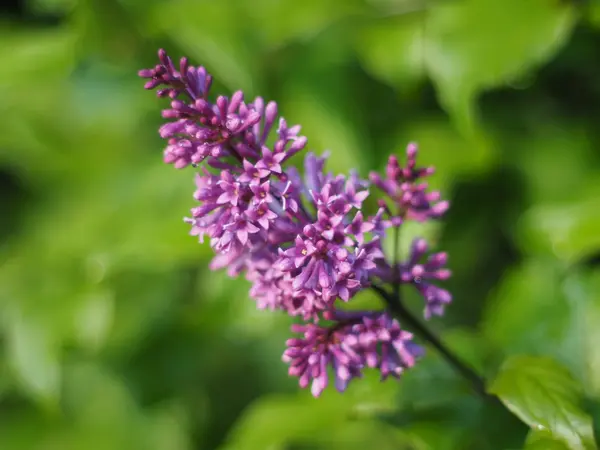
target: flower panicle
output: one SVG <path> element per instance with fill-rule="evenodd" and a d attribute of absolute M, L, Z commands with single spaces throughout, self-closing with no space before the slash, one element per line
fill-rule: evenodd
<path fill-rule="evenodd" d="M 385 311 L 346 313 L 342 307 L 361 291 L 370 287 L 373 280 L 413 285 L 425 300 L 425 318 L 442 313 L 452 296 L 434 283 L 449 278 L 444 252 L 427 255 L 428 247 L 424 240 L 416 240 L 406 262 L 387 261 L 381 245 L 390 227 L 399 227 L 406 220 L 424 221 L 439 218 L 449 206 L 437 192 L 429 192 L 421 179 L 431 175 L 434 169 L 416 167 L 416 144 L 408 145 L 406 166 L 402 168 L 396 156 L 390 156 L 384 177 L 372 172 L 366 181 L 355 172 L 345 175 L 336 175 L 326 171 L 327 154 L 320 156 L 305 152 L 302 173 L 289 163 L 292 157 L 306 149 L 307 141 L 299 125 L 288 126 L 274 101 L 266 102 L 260 96 L 247 103 L 241 90 L 229 96 L 212 96 L 210 91 L 213 78 L 204 67 L 194 67 L 183 57 L 177 66 L 164 50 L 159 50 L 157 66 L 139 72 L 139 76 L 147 80 L 144 87 L 171 101 L 161 114 L 166 121 L 158 131 L 166 143 L 162 158 L 177 169 L 196 167 L 194 200 L 198 203 L 185 219 L 200 242 L 208 241 L 215 254 L 209 266 L 213 270 L 226 269 L 230 276 L 244 275 L 251 284 L 249 293 L 259 309 L 279 310 L 302 319 L 306 324 L 293 326 L 292 331 L 303 336 L 289 340 L 283 359 L 290 365 L 289 374 L 298 377 L 302 388 L 310 384 L 313 395 L 318 396 L 328 384 L 329 372 L 333 371 L 336 387 L 341 391 L 367 368 L 379 369 L 382 379 L 398 377 L 422 355 L 423 349 L 412 342 L 412 335 Z M 386 197 L 374 202 L 380 206 L 372 215 L 365 212 L 372 185 Z"/>

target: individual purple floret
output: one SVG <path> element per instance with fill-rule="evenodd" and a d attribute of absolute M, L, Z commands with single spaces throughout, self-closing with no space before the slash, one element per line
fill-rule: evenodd
<path fill-rule="evenodd" d="M 345 312 L 340 308 L 358 293 L 376 283 L 412 284 L 426 298 L 425 316 L 440 315 L 451 299 L 450 293 L 432 283 L 449 278 L 445 253 L 433 253 L 422 263 L 428 248 L 424 239 L 415 240 L 407 262 L 385 260 L 381 242 L 390 228 L 399 227 L 406 220 L 423 221 L 440 217 L 449 206 L 436 192 L 429 192 L 421 179 L 432 174 L 434 169 L 416 167 L 416 144 L 408 145 L 406 167 L 401 167 L 395 155 L 390 157 L 384 178 L 372 172 L 369 179 L 387 199 L 370 199 L 369 183 L 353 171 L 347 176 L 326 172 L 327 155 L 305 154 L 303 173 L 289 165 L 290 158 L 306 148 L 307 143 L 299 125 L 289 126 L 284 117 L 279 117 L 277 104 L 258 97 L 248 103 L 241 91 L 211 99 L 212 76 L 202 67 L 192 67 L 184 57 L 177 67 L 164 51 L 159 50 L 159 65 L 139 72 L 146 80 L 145 89 L 157 89 L 157 96 L 171 98 L 170 106 L 161 113 L 167 121 L 158 131 L 165 142 L 164 161 L 178 169 L 196 167 L 194 199 L 199 203 L 185 220 L 191 227 L 190 233 L 203 243 L 206 237 L 215 254 L 210 264 L 211 270 L 226 269 L 230 276 L 244 275 L 251 284 L 250 295 L 259 309 L 278 310 L 302 319 L 307 323 L 292 326 L 292 331 L 303 336 L 288 340 L 284 360 L 290 364 L 289 375 L 297 376 L 301 387 L 311 386 L 312 395 L 319 396 L 328 384 L 330 368 L 338 390 L 345 390 L 350 380 L 361 376 L 365 368 L 380 370 L 381 378 L 398 377 L 424 352 L 386 311 Z M 367 212 L 366 204 L 378 205 L 378 209 Z"/>

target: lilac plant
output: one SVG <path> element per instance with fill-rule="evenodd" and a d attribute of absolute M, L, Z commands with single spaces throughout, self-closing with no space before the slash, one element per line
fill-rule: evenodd
<path fill-rule="evenodd" d="M 406 262 L 383 253 L 382 242 L 388 233 L 398 233 L 404 222 L 411 220 L 422 222 L 439 218 L 448 208 L 448 202 L 440 200 L 440 192 L 430 191 L 423 180 L 435 170 L 416 166 L 417 146 L 409 143 L 406 153 L 406 162 L 403 167 L 396 156 L 390 156 L 384 176 L 372 172 L 366 181 L 356 173 L 334 175 L 326 170 L 327 157 L 305 152 L 302 173 L 293 165 L 292 158 L 306 149 L 307 141 L 298 125 L 290 126 L 278 113 L 277 104 L 258 97 L 248 102 L 241 91 L 225 96 L 210 97 L 212 78 L 205 68 L 191 66 L 185 57 L 177 65 L 160 49 L 158 65 L 139 72 L 146 80 L 145 89 L 157 89 L 157 96 L 171 98 L 170 106 L 161 113 L 167 122 L 160 127 L 160 136 L 167 141 L 163 160 L 178 169 L 196 167 L 194 199 L 199 203 L 185 220 L 191 225 L 191 233 L 202 242 L 207 238 L 216 255 L 209 266 L 214 270 L 226 268 L 230 276 L 244 275 L 251 284 L 249 293 L 259 309 L 281 310 L 303 322 L 292 326 L 293 337 L 287 341 L 283 359 L 289 366 L 289 374 L 298 377 L 301 388 L 310 386 L 313 396 L 319 396 L 328 384 L 332 372 L 337 390 L 342 391 L 367 368 L 379 370 L 382 379 L 399 376 L 413 366 L 424 351 L 392 315 L 394 302 L 399 302 L 384 286 L 392 286 L 396 293 L 401 285 L 412 285 L 424 300 L 424 316 L 441 315 L 452 296 L 435 282 L 449 278 L 445 253 L 428 254 L 428 243 L 422 239 L 415 239 Z M 359 291 L 375 288 L 386 301 L 387 308 L 380 311 L 352 311 L 343 308 Z M 365 202 L 371 194 L 382 195 L 374 203 L 379 208 L 368 214 Z"/>

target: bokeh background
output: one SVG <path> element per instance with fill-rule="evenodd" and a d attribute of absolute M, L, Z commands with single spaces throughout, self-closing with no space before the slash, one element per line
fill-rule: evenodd
<path fill-rule="evenodd" d="M 248 284 L 207 270 L 211 249 L 197 243 L 182 220 L 193 205 L 193 169 L 178 171 L 162 163 L 162 143 L 157 134 L 163 102 L 144 90 L 136 71 L 155 64 L 158 47 L 207 67 L 217 81 L 214 90 L 227 93 L 236 89 L 277 101 L 288 122 L 301 124 L 313 150 L 331 150 L 330 168 L 338 173 L 356 167 L 362 175 L 384 167 L 387 155 L 402 152 L 411 139 L 421 145 L 421 161 L 439 169 L 431 181 L 453 204 L 447 218 L 436 225 L 406 228 L 403 240 L 421 234 L 449 253 L 454 276 L 447 286 L 456 296 L 445 317 L 429 324 L 482 374 L 493 373 L 504 356 L 519 353 L 550 355 L 565 363 L 584 387 L 590 412 L 599 418 L 600 366 L 600 6 L 597 1 L 541 0 L 252 0 L 12 0 L 0 9 L 0 450 L 366 449 L 520 449 L 526 430 L 517 420 L 491 413 L 432 351 L 403 381 L 379 383 L 377 376 L 354 382 L 343 396 L 331 389 L 318 401 L 299 389 L 280 360 L 291 321 L 287 316 L 256 311 L 247 294 Z M 356 300 L 358 305 L 375 302 L 367 293 Z"/>

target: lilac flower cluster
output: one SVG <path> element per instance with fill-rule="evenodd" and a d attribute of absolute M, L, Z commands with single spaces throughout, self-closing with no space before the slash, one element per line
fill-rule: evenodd
<path fill-rule="evenodd" d="M 287 348 L 282 359 L 290 364 L 289 375 L 298 376 L 300 386 L 305 388 L 312 379 L 311 391 L 314 396 L 319 396 L 327 386 L 329 379 L 327 369 L 331 365 L 333 369 L 336 389 L 344 391 L 349 381 L 353 378 L 362 376 L 362 368 L 367 367 L 380 369 L 382 381 L 390 375 L 398 378 L 406 368 L 412 367 L 417 359 L 423 352 L 422 348 L 412 342 L 412 334 L 401 329 L 398 322 L 385 313 L 369 311 L 365 312 L 350 312 L 336 311 L 331 318 L 336 323 L 329 327 L 321 327 L 313 323 L 292 326 L 292 331 L 303 334 L 303 338 L 294 338 L 287 341 Z"/>
<path fill-rule="evenodd" d="M 163 110 L 163 117 L 169 121 L 160 127 L 160 136 L 167 141 L 163 160 L 176 168 L 197 167 L 195 199 L 199 204 L 185 220 L 191 225 L 191 234 L 203 241 L 207 237 L 215 254 L 210 269 L 226 268 L 230 276 L 244 275 L 251 284 L 250 294 L 259 309 L 281 310 L 304 321 L 305 325 L 294 325 L 291 330 L 304 336 L 288 340 L 283 359 L 290 364 L 289 374 L 298 377 L 302 388 L 312 382 L 312 394 L 318 396 L 328 384 L 328 368 L 334 369 L 336 387 L 342 392 L 350 380 L 361 376 L 364 368 L 377 368 L 383 380 L 390 375 L 397 377 L 406 369 L 413 366 L 422 349 L 412 342 L 412 335 L 401 329 L 399 323 L 384 311 L 348 312 L 339 307 L 375 282 L 413 284 L 425 300 L 425 317 L 441 313 L 452 296 L 431 282 L 447 279 L 451 274 L 445 268 L 446 254 L 432 254 L 422 263 L 428 248 L 424 239 L 415 240 L 407 262 L 387 261 L 382 250 L 382 241 L 390 227 L 398 227 L 406 220 L 423 221 L 440 217 L 448 207 L 437 192 L 429 192 L 422 178 L 432 174 L 433 168 L 416 168 L 417 147 L 411 143 L 407 149 L 408 165 L 402 168 L 394 155 L 389 159 L 385 179 L 374 172 L 364 181 L 355 173 L 337 176 L 324 170 L 327 156 L 305 155 L 303 175 L 287 161 L 306 147 L 307 139 L 300 134 L 300 126 L 290 126 L 278 113 L 277 104 L 258 97 L 248 103 L 240 90 L 230 97 L 219 96 L 212 102 L 209 97 L 212 78 L 203 67 L 192 67 L 184 57 L 177 67 L 164 51 L 159 50 L 159 64 L 153 68 L 140 71 L 139 75 L 147 80 L 145 89 L 157 89 L 157 96 L 171 98 L 170 108 Z M 386 195 L 373 215 L 367 215 L 363 208 L 371 183 Z"/>

